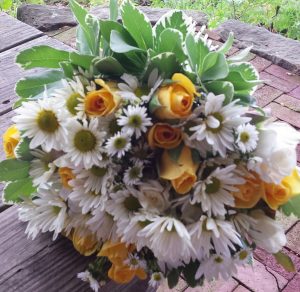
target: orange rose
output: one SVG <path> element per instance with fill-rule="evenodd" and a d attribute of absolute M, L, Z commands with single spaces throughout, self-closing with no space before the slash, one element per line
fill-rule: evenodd
<path fill-rule="evenodd" d="M 254 176 L 250 176 L 246 178 L 246 180 L 245 184 L 241 185 L 237 185 L 235 186 L 239 189 L 237 192 L 233 192 L 232 195 L 234 196 L 235 200 L 235 206 L 238 208 L 250 208 L 254 207 L 263 196 L 264 190 L 263 182 L 259 179 L 259 177 L 252 174 Z"/>
<path fill-rule="evenodd" d="M 114 264 L 119 266 L 123 265 L 124 260 L 126 260 L 130 251 L 131 252 L 136 248 L 132 245 L 128 245 L 130 246 L 126 247 L 126 244 L 121 242 L 114 242 L 108 241 L 103 244 L 103 245 L 99 253 L 98 252 L 98 256 L 104 256 L 108 257 L 110 261 Z"/>
<path fill-rule="evenodd" d="M 271 183 L 264 183 L 264 199 L 265 201 L 271 209 L 276 210 L 278 209 L 278 207 L 284 204 L 292 197 L 298 195 L 300 195 L 300 178 L 297 169 L 294 169 L 290 176 L 285 177 L 281 182 L 280 185 L 276 185 Z"/>
<path fill-rule="evenodd" d="M 20 140 L 20 133 L 14 124 L 13 126 L 9 127 L 3 135 L 3 146 L 6 157 L 7 158 L 15 158 L 15 154 L 14 151 L 16 147 Z"/>
<path fill-rule="evenodd" d="M 113 264 L 108 272 L 108 277 L 117 283 L 121 284 L 125 284 L 128 283 L 136 276 L 142 280 L 146 280 L 147 276 L 146 272 L 142 269 L 140 268 L 136 269 L 132 269 L 128 266 L 126 265 L 118 266 Z"/>
<path fill-rule="evenodd" d="M 85 103 L 85 111 L 88 115 L 93 116 L 106 116 L 110 114 L 115 111 L 120 102 L 120 99 L 118 95 L 116 95 L 117 88 L 115 83 L 110 82 L 106 84 L 102 79 L 98 79 L 94 81 L 102 87 L 100 90 L 92 91 L 87 94 L 84 101 Z"/>
<path fill-rule="evenodd" d="M 196 172 L 198 168 L 199 164 L 193 162 L 191 149 L 185 146 L 184 146 L 180 154 L 178 161 L 176 162 L 171 159 L 167 150 L 165 150 L 162 156 L 160 166 L 160 177 L 167 180 L 170 180 L 173 187 L 178 194 L 185 194 L 190 191 L 197 179 Z"/>
<path fill-rule="evenodd" d="M 60 174 L 61 181 L 64 187 L 69 189 L 73 188 L 69 185 L 69 181 L 73 179 L 75 179 L 75 175 L 73 174 L 72 169 L 71 169 L 67 167 L 62 167 L 58 169 L 59 176 Z"/>
<path fill-rule="evenodd" d="M 171 127 L 170 125 L 161 123 L 158 123 L 151 127 L 151 128 L 148 134 L 148 140 L 149 146 L 153 148 L 157 147 L 165 149 L 169 149 L 176 148 L 181 143 L 182 139 L 182 134 L 180 129 L 178 128 Z"/>
<path fill-rule="evenodd" d="M 167 119 L 177 119 L 184 118 L 190 115 L 192 107 L 194 100 L 194 96 L 196 93 L 195 87 L 189 78 L 179 72 L 173 75 L 172 79 L 174 83 L 160 88 L 157 93 L 157 100 L 160 105 L 154 111 L 154 115 L 158 118 L 162 120 Z"/>
<path fill-rule="evenodd" d="M 78 229 L 74 231 L 72 238 L 73 244 L 75 249 L 81 254 L 85 256 L 89 256 L 93 254 L 99 248 L 99 244 L 95 236 L 91 234 L 91 235 L 86 236 L 82 236 L 80 230 L 81 229 Z"/>

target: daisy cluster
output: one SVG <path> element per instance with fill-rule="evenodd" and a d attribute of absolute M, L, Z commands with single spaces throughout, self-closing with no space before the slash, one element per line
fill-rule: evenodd
<path fill-rule="evenodd" d="M 257 245 L 272 253 L 278 253 L 286 242 L 284 230 L 274 219 L 275 211 L 300 193 L 300 178 L 296 163 L 296 147 L 300 139 L 300 134 L 287 124 L 271 121 L 239 97 L 229 98 L 225 93 L 209 90 L 209 82 L 205 84 L 198 78 L 193 78 L 184 70 L 174 72 L 168 77 L 158 68 L 152 68 L 147 77 L 127 72 L 118 77 L 105 75 L 93 75 L 80 68 L 73 77 L 63 79 L 56 89 L 44 92 L 39 98 L 23 102 L 12 119 L 15 125 L 9 128 L 3 141 L 8 160 L 26 161 L 34 194 L 19 196 L 19 219 L 28 223 L 26 233 L 33 239 L 41 232 L 53 232 L 53 240 L 61 233 L 72 240 L 75 248 L 83 255 L 97 254 L 97 260 L 90 264 L 86 271 L 77 275 L 83 280 L 89 282 L 93 290 L 98 291 L 99 286 L 111 279 L 119 283 L 128 283 L 136 276 L 143 280 L 149 277 L 151 286 L 157 286 L 166 278 L 176 280 L 181 273 L 190 286 L 202 285 L 203 280 L 228 279 L 237 271 L 238 266 L 251 264 L 253 251 Z M 215 52 L 206 38 L 201 38 L 207 50 Z M 253 67 L 249 67 L 254 76 L 259 76 Z"/>

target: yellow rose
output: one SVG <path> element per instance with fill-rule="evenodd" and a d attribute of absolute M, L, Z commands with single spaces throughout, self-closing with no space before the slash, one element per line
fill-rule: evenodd
<path fill-rule="evenodd" d="M 128 266 L 127 265 L 119 266 L 113 264 L 108 272 L 108 277 L 117 283 L 121 284 L 125 284 L 130 282 L 135 276 L 142 280 L 146 280 L 147 276 L 146 272 L 142 269 L 140 268 L 136 269 L 132 269 Z"/>
<path fill-rule="evenodd" d="M 158 118 L 163 120 L 166 119 L 178 119 L 186 117 L 190 115 L 196 91 L 195 87 L 189 78 L 179 72 L 173 75 L 172 79 L 174 83 L 160 88 L 157 93 L 157 97 L 159 102 L 161 106 L 154 111 L 154 115 Z"/>
<path fill-rule="evenodd" d="M 196 172 L 198 168 L 199 164 L 193 162 L 191 149 L 185 146 L 184 146 L 180 154 L 179 158 L 177 162 L 173 161 L 170 157 L 168 151 L 164 151 L 161 159 L 160 168 L 160 177 L 167 180 L 170 180 L 173 187 L 178 194 L 185 194 L 190 191 L 197 179 Z"/>
<path fill-rule="evenodd" d="M 75 177 L 75 176 L 70 168 L 66 167 L 62 167 L 58 169 L 59 176 L 60 174 L 61 181 L 64 187 L 69 189 L 73 188 L 69 185 L 69 181 L 76 178 Z"/>
<path fill-rule="evenodd" d="M 238 208 L 250 208 L 254 207 L 263 196 L 264 190 L 263 182 L 254 174 L 253 175 L 246 178 L 246 180 L 245 184 L 241 185 L 235 185 L 238 189 L 238 191 L 232 193 L 235 199 L 235 206 Z"/>
<path fill-rule="evenodd" d="M 108 241 L 103 244 L 103 245 L 99 253 L 98 252 L 98 256 L 105 256 L 115 265 L 121 266 L 128 257 L 129 252 L 132 252 L 135 248 L 132 244 L 127 247 L 125 243 L 119 242 L 114 242 Z"/>
<path fill-rule="evenodd" d="M 86 236 L 82 236 L 79 228 L 73 232 L 72 239 L 74 247 L 79 253 L 85 256 L 89 256 L 93 254 L 99 248 L 99 244 L 96 238 L 93 234 Z"/>
<path fill-rule="evenodd" d="M 157 147 L 165 149 L 171 149 L 177 147 L 181 143 L 182 139 L 182 134 L 180 129 L 178 128 L 171 127 L 170 125 L 161 123 L 156 123 L 158 124 L 153 125 L 150 130 L 148 134 L 148 142 L 150 147 L 152 148 Z"/>
<path fill-rule="evenodd" d="M 102 79 L 98 79 L 94 81 L 103 88 L 95 91 L 89 92 L 86 96 L 84 101 L 85 105 L 85 111 L 88 115 L 93 116 L 106 116 L 110 114 L 115 111 L 118 106 L 120 102 L 120 99 L 116 92 L 117 91 L 116 84 L 112 82 L 105 83 Z"/>
<path fill-rule="evenodd" d="M 271 209 L 276 210 L 278 209 L 278 207 L 284 204 L 292 197 L 296 195 L 300 195 L 300 178 L 297 169 L 294 169 L 290 176 L 285 177 L 281 182 L 279 185 L 277 185 L 270 183 L 264 183 L 264 199 L 265 201 Z"/>
<path fill-rule="evenodd" d="M 14 151 L 16 147 L 20 140 L 20 133 L 14 124 L 13 126 L 9 127 L 3 135 L 3 146 L 6 157 L 7 158 L 15 158 L 15 154 Z"/>

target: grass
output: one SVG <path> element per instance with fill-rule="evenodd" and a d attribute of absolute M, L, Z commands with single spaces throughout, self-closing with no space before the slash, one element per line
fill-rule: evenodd
<path fill-rule="evenodd" d="M 227 19 L 237 19 L 249 23 L 266 27 L 269 31 L 280 33 L 285 36 L 294 39 L 300 40 L 300 0 L 151 0 L 134 0 L 138 4 L 150 3 L 154 7 L 164 7 L 180 9 L 187 9 L 200 10 L 206 13 L 209 17 L 209 28 L 214 28 Z M 2 9 L 9 12 L 11 15 L 16 16 L 16 10 L 18 6 L 24 3 L 45 4 L 67 4 L 68 0 L 0 0 L 0 11 Z M 93 6 L 102 5 L 109 2 L 108 0 L 79 0 L 80 3 L 86 6 Z"/>

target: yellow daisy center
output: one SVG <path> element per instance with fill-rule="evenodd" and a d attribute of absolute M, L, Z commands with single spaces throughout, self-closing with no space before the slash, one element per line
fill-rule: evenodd
<path fill-rule="evenodd" d="M 77 113 L 77 112 L 76 108 L 79 103 L 79 99 L 80 95 L 77 93 L 72 93 L 74 94 L 70 95 L 66 102 L 66 106 L 68 110 L 72 115 L 76 115 Z"/>
<path fill-rule="evenodd" d="M 38 127 L 43 131 L 50 133 L 54 133 L 59 127 L 58 119 L 57 119 L 56 115 L 53 111 L 47 110 L 43 110 L 38 114 L 37 121 Z"/>
<path fill-rule="evenodd" d="M 75 134 L 74 140 L 74 144 L 77 149 L 81 152 L 88 152 L 94 150 L 97 142 L 96 138 L 94 134 L 88 130 L 81 130 Z"/>

